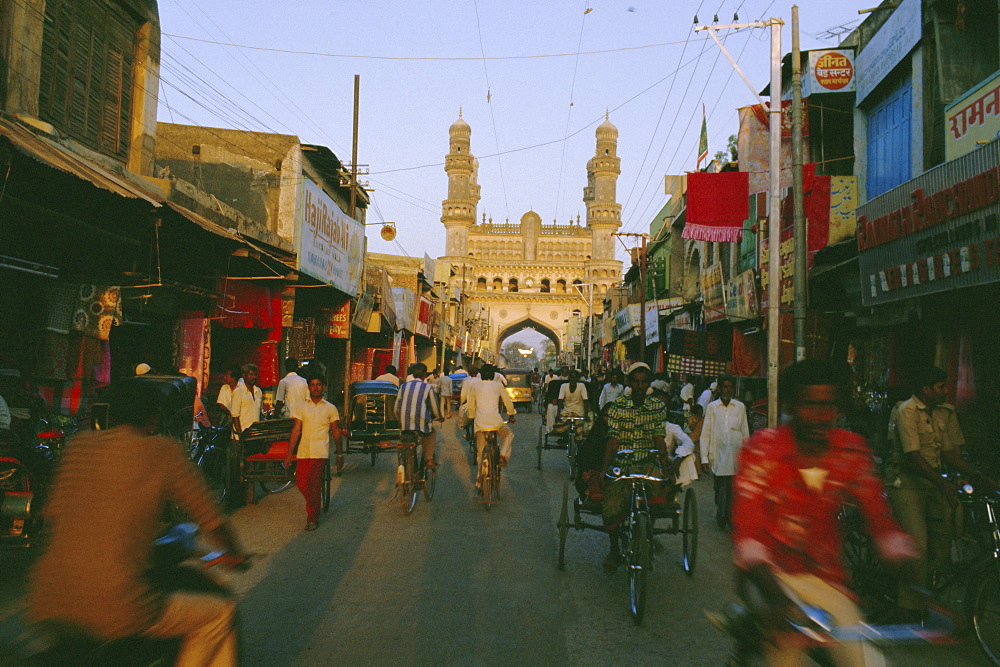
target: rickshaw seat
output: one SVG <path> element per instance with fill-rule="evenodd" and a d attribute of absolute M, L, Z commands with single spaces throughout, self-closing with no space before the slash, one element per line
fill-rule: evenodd
<path fill-rule="evenodd" d="M 289 446 L 289 441 L 274 441 L 270 446 L 267 452 L 256 454 L 246 457 L 246 460 L 251 461 L 284 460 L 288 452 Z M 296 457 L 293 455 L 293 459 Z"/>

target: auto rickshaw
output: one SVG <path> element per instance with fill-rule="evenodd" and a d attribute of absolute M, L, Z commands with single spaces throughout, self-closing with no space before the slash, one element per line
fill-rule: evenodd
<path fill-rule="evenodd" d="M 362 453 L 370 455 L 373 467 L 379 453 L 386 449 L 395 452 L 396 446 L 400 440 L 400 425 L 395 412 L 395 406 L 398 387 L 390 381 L 366 380 L 353 382 L 350 387 L 349 405 L 351 410 L 343 429 L 346 435 L 344 439 L 345 445 L 344 453 Z M 338 460 L 337 475 L 342 472 L 342 462 Z"/>
<path fill-rule="evenodd" d="M 533 405 L 533 389 L 531 383 L 531 370 L 511 369 L 502 369 L 501 371 L 507 380 L 507 384 L 506 388 L 509 395 L 516 408 L 519 404 L 527 406 L 527 412 L 531 412 Z"/>

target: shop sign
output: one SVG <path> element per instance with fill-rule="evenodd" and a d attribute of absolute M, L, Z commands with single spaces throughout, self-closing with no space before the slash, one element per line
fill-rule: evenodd
<path fill-rule="evenodd" d="M 820 93 L 841 92 L 851 92 L 855 90 L 854 49 L 837 48 L 832 50 L 822 49 L 809 51 L 808 71 L 804 81 L 803 97 Z"/>
<path fill-rule="evenodd" d="M 303 178 L 302 198 L 296 238 L 297 269 L 352 296 L 358 292 L 362 269 L 364 265 L 364 226 L 342 211 L 336 203 L 308 178 Z"/>
<path fill-rule="evenodd" d="M 353 325 L 367 331 L 371 322 L 375 301 L 374 295 L 367 291 L 362 291 L 358 298 L 353 321 Z"/>
<path fill-rule="evenodd" d="M 973 152 L 941 165 L 861 206 L 858 221 L 859 263 L 863 305 L 870 306 L 953 289 L 1000 282 L 1000 142 L 993 142 Z"/>
<path fill-rule="evenodd" d="M 860 104 L 907 54 L 911 51 L 921 38 L 921 0 L 902 0 L 888 19 L 859 53 L 856 58 L 856 104 Z"/>
<path fill-rule="evenodd" d="M 423 273 L 425 281 L 433 286 L 436 279 L 437 270 L 436 269 L 436 261 L 430 257 L 426 252 L 423 257 Z"/>
<path fill-rule="evenodd" d="M 422 296 L 419 299 L 417 319 L 415 333 L 429 338 L 431 330 L 430 325 L 432 309 L 432 304 L 430 300 Z"/>
<path fill-rule="evenodd" d="M 726 319 L 726 311 L 725 288 L 721 262 L 716 262 L 701 273 L 701 285 L 703 302 L 704 322 L 708 324 Z"/>
<path fill-rule="evenodd" d="M 644 319 L 645 339 L 647 344 L 659 343 L 659 311 L 655 303 L 647 303 L 645 307 Z"/>
<path fill-rule="evenodd" d="M 391 288 L 394 301 L 396 320 L 396 328 L 401 331 L 404 330 L 412 332 L 415 330 L 416 314 L 416 296 L 413 291 L 406 287 L 397 286 Z"/>
<path fill-rule="evenodd" d="M 349 337 L 350 333 L 350 301 L 348 300 L 338 309 L 325 309 L 321 310 L 321 315 L 317 323 L 317 335 L 323 336 L 329 338 L 345 339 Z"/>
<path fill-rule="evenodd" d="M 605 346 L 609 345 L 615 341 L 615 321 L 612 317 L 607 317 L 601 321 L 601 344 Z"/>
<path fill-rule="evenodd" d="M 751 269 L 737 275 L 730 280 L 728 285 L 727 306 L 727 313 L 730 318 L 740 320 L 756 319 L 760 317 L 760 310 L 757 295 L 755 272 Z"/>
<path fill-rule="evenodd" d="M 946 120 L 945 137 L 946 160 L 951 160 L 977 149 L 981 142 L 988 142 L 1000 138 L 1000 70 L 984 82 L 948 106 L 945 111 Z"/>
<path fill-rule="evenodd" d="M 641 312 L 639 304 L 631 304 L 618 312 L 615 316 L 615 332 L 617 337 L 622 340 L 627 340 L 637 335 Z"/>

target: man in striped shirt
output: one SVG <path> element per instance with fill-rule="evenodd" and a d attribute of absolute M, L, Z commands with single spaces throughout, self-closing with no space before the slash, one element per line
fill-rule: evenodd
<path fill-rule="evenodd" d="M 433 420 L 442 421 L 437 399 L 433 386 L 425 381 L 427 366 L 419 362 L 409 366 L 409 372 L 414 379 L 405 383 L 400 387 L 396 400 L 395 409 L 402 431 L 415 431 L 419 433 L 425 465 L 433 467 L 436 436 L 433 426 Z"/>

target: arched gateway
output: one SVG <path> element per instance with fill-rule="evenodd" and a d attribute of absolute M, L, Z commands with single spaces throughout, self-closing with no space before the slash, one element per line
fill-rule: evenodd
<path fill-rule="evenodd" d="M 479 198 L 478 161 L 471 152 L 471 127 L 461 116 L 450 128 L 450 149 L 444 166 L 448 177 L 448 197 L 443 203 L 441 220 L 446 228 L 446 255 L 440 258 L 454 268 L 453 286 L 460 286 L 467 297 L 489 309 L 490 319 L 499 334 L 493 339 L 496 345 L 512 333 L 525 328 L 534 328 L 555 341 L 559 351 L 566 345 L 568 324 L 581 314 L 586 317 L 590 303 L 600 313 L 605 292 L 621 280 L 622 264 L 615 258 L 614 234 L 620 227 L 621 206 L 616 202 L 616 182 L 621 169 L 617 149 L 618 130 L 606 119 L 596 130 L 596 151 L 587 164 L 587 184 L 582 195 L 586 208 L 586 223 L 582 225 L 579 216 L 565 224 L 543 224 L 540 215 L 530 210 L 517 222 L 495 222 L 483 212 L 481 221 L 476 221 Z"/>

